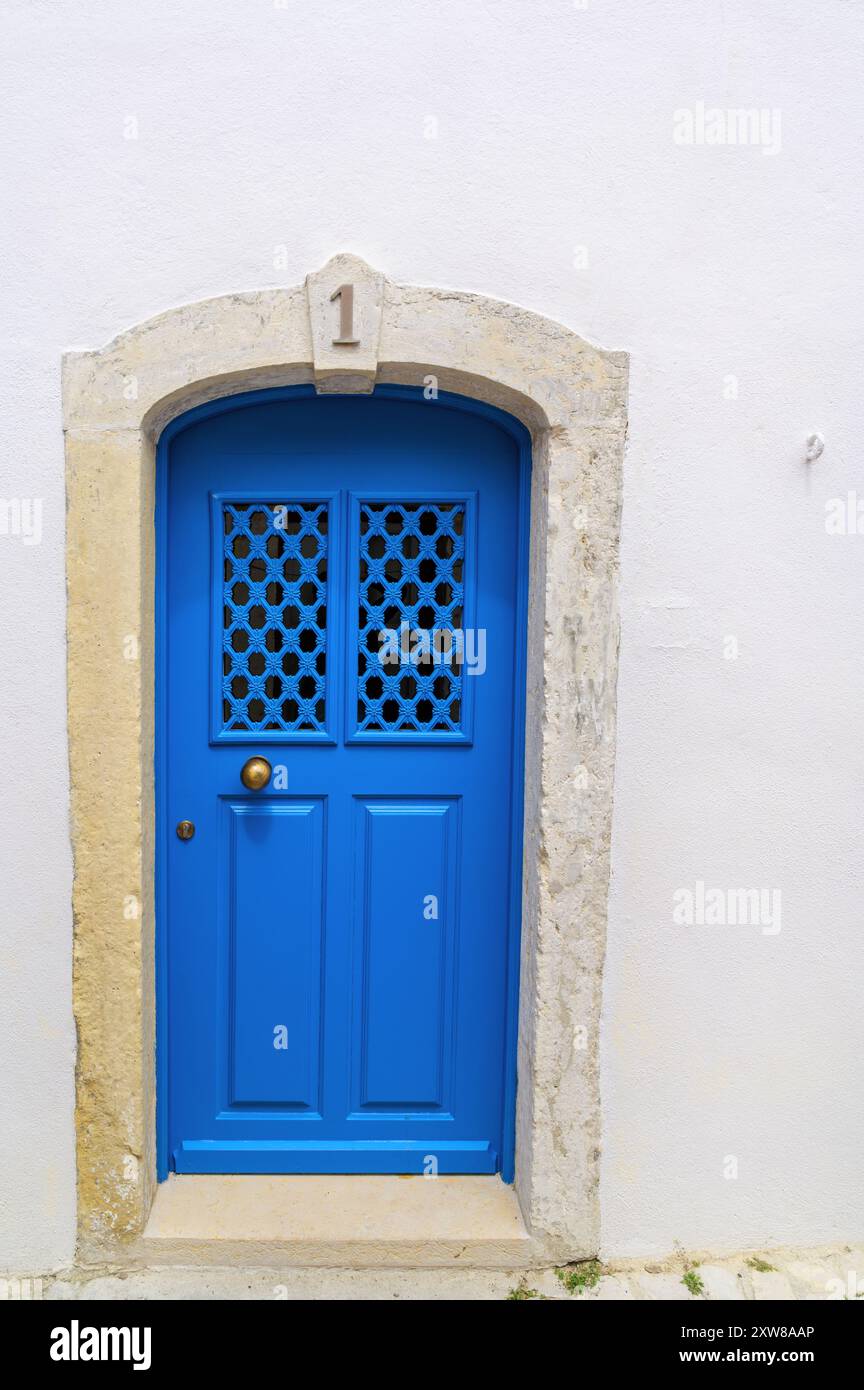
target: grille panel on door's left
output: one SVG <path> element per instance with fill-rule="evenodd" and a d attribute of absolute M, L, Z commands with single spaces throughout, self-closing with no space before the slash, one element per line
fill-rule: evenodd
<path fill-rule="evenodd" d="M 326 677 L 327 581 L 329 515 L 327 502 L 252 502 L 222 503 L 223 554 L 221 719 L 223 732 L 324 732 L 326 728 Z"/>

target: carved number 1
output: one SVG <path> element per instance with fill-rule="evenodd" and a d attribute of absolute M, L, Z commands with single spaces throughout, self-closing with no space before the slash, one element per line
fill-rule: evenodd
<path fill-rule="evenodd" d="M 330 295 L 331 302 L 338 299 L 340 303 L 340 317 L 339 336 L 332 340 L 334 345 L 356 345 L 360 340 L 354 336 L 353 316 L 354 300 L 354 285 L 349 283 L 340 286 Z"/>

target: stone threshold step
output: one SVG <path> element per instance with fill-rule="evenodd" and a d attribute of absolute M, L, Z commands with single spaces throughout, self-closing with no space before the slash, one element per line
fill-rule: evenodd
<path fill-rule="evenodd" d="M 288 1175 L 171 1175 L 158 1189 L 145 1231 L 134 1253 L 147 1264 L 194 1265 L 337 1266 L 349 1268 L 471 1266 L 483 1268 L 521 1268 L 533 1262 L 535 1252 L 513 1189 L 496 1176 Z"/>

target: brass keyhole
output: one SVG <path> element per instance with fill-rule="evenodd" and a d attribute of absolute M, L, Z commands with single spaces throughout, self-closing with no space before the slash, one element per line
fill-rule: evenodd
<path fill-rule="evenodd" d="M 195 830 L 194 823 L 188 820 L 181 820 L 176 827 L 176 831 L 178 838 L 185 841 L 190 839 L 194 836 Z"/>
<path fill-rule="evenodd" d="M 244 763 L 240 776 L 245 787 L 250 790 L 257 791 L 266 786 L 270 779 L 272 771 L 272 767 L 268 760 L 260 756 L 253 756 Z"/>

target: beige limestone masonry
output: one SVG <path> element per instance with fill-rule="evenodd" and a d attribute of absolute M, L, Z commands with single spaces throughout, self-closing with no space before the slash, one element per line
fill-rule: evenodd
<path fill-rule="evenodd" d="M 627 356 L 596 349 L 559 324 L 506 303 L 473 294 L 393 284 L 353 256 L 341 255 L 298 287 L 234 294 L 170 310 L 123 333 L 101 350 L 67 353 L 62 364 L 67 468 L 68 693 L 74 865 L 74 1004 L 78 1035 L 77 1106 L 79 1257 L 84 1262 L 131 1261 L 152 1205 L 155 1187 L 154 796 L 154 495 L 156 439 L 166 422 L 203 401 L 268 386 L 313 382 L 319 391 L 366 392 L 378 382 L 424 385 L 493 403 L 523 421 L 533 440 L 522 937 L 518 1059 L 516 1190 L 536 1256 L 559 1260 L 591 1256 L 597 1251 L 599 1110 L 597 1045 L 609 869 L 618 631 L 616 601 L 621 474 L 626 427 Z M 329 296 L 342 283 L 354 283 L 357 347 L 333 347 L 339 307 Z"/>

